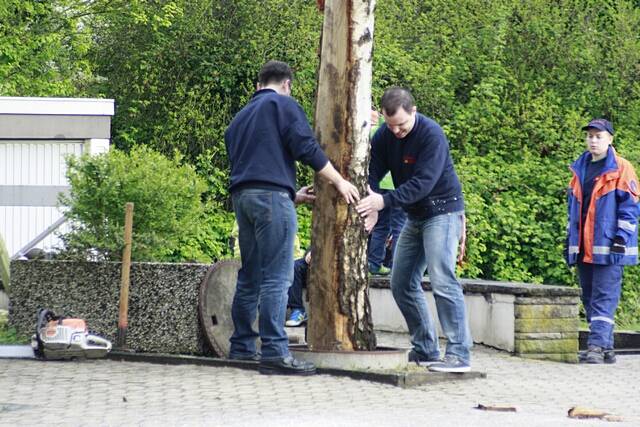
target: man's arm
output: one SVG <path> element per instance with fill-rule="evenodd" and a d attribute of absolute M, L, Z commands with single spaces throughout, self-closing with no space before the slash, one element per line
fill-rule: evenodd
<path fill-rule="evenodd" d="M 392 192 L 385 194 L 384 199 L 384 206 L 408 205 L 416 202 L 428 196 L 441 177 L 443 173 L 449 157 L 448 143 L 443 131 L 439 128 L 433 129 L 425 136 L 426 140 L 422 149 L 417 157 L 413 176 L 397 188 Z"/>
<path fill-rule="evenodd" d="M 378 129 L 372 138 L 371 145 L 368 184 L 374 192 L 379 192 L 379 184 L 382 179 L 389 170 L 386 160 L 386 155 L 384 151 L 385 142 L 383 139 L 383 130 Z"/>
<path fill-rule="evenodd" d="M 331 182 L 342 196 L 348 204 L 355 202 L 360 200 L 359 193 L 356 187 L 341 176 L 339 172 L 333 167 L 329 160 L 324 167 L 317 172 L 321 177 Z"/>
<path fill-rule="evenodd" d="M 458 265 L 463 266 L 466 252 L 466 216 L 463 214 L 461 217 L 461 235 L 458 248 L 458 254 L 457 261 Z"/>
<path fill-rule="evenodd" d="M 622 183 L 616 191 L 617 213 L 617 229 L 614 244 L 620 245 L 624 247 L 631 236 L 637 232 L 638 221 L 637 219 L 640 212 L 638 201 L 639 190 L 638 187 L 638 179 L 632 166 L 626 166 L 623 170 L 621 179 Z"/>
<path fill-rule="evenodd" d="M 357 211 L 364 219 L 364 224 L 366 232 L 371 232 L 378 219 L 378 211 L 384 208 L 384 203 L 382 195 L 378 194 L 380 181 L 389 171 L 384 153 L 385 142 L 383 139 L 383 130 L 378 129 L 384 122 L 380 120 L 377 112 L 372 109 L 371 118 L 372 122 L 377 121 L 376 131 L 372 133 L 370 158 L 369 167 L 369 175 L 368 196 L 361 200 L 356 207 Z"/>
<path fill-rule="evenodd" d="M 361 200 L 356 207 L 357 212 L 365 219 L 365 230 L 369 233 L 377 221 L 378 217 L 378 211 L 382 210 L 385 206 L 382 194 L 375 193 L 369 185 L 368 190 L 369 195 Z"/>
<path fill-rule="evenodd" d="M 313 204 L 316 198 L 312 186 L 302 186 L 297 192 L 294 201 L 296 205 L 304 203 Z"/>
<path fill-rule="evenodd" d="M 276 111 L 278 124 L 283 143 L 293 158 L 311 167 L 317 172 L 326 165 L 328 159 L 316 139 L 302 107 L 292 98 L 287 97 L 280 97 Z"/>

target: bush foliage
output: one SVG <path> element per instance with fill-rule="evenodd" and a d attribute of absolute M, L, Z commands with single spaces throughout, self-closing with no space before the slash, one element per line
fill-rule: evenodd
<path fill-rule="evenodd" d="M 71 232 L 61 236 L 65 244 L 65 255 L 85 258 L 89 255 L 96 258 L 116 261 L 121 259 L 124 242 L 124 207 L 127 202 L 134 202 L 132 259 L 142 261 L 173 261 L 178 260 L 209 261 L 220 249 L 215 247 L 215 227 L 207 217 L 201 199 L 206 186 L 193 167 L 182 163 L 179 154 L 170 159 L 144 146 L 137 146 L 128 154 L 118 149 L 96 156 L 68 157 L 67 162 L 67 177 L 71 185 L 70 194 L 61 196 L 61 203 L 68 208 L 67 216 L 71 221 Z"/>
<path fill-rule="evenodd" d="M 640 166 L 640 3 L 629 0 L 468 0 L 463 2 L 408 0 L 377 1 L 374 41 L 374 105 L 388 85 L 407 86 L 415 95 L 419 110 L 442 124 L 450 140 L 452 154 L 464 187 L 469 225 L 468 258 L 460 274 L 471 277 L 576 286 L 574 274 L 563 262 L 561 254 L 566 219 L 565 192 L 570 176 L 567 166 L 585 149 L 580 127 L 595 115 L 610 118 L 616 127 L 615 148 L 635 165 Z M 33 37 L 35 45 L 50 37 L 50 50 L 67 41 L 65 55 L 52 55 L 46 50 L 19 68 L 12 57 L 32 58 L 22 50 L 0 57 L 0 73 L 36 77 L 33 63 L 53 64 L 51 57 L 61 62 L 39 84 L 31 83 L 20 92 L 17 76 L 0 85 L 2 95 L 39 95 L 54 81 L 60 84 L 50 94 L 76 93 L 116 98 L 118 108 L 113 123 L 113 142 L 125 152 L 143 144 L 171 157 L 177 149 L 184 157 L 178 162 L 192 164 L 206 183 L 204 198 L 209 213 L 196 234 L 183 241 L 183 248 L 193 248 L 192 258 L 202 251 L 212 258 L 224 255 L 224 242 L 231 219 L 228 191 L 228 165 L 222 134 L 231 118 L 251 96 L 257 71 L 266 60 L 276 58 L 289 62 L 297 72 L 293 93 L 312 120 L 322 16 L 310 0 L 219 0 L 107 1 L 53 0 L 64 7 L 46 7 L 36 0 L 12 1 L 0 13 L 0 19 L 19 23 L 10 34 L 13 39 Z M 640 270 L 627 267 L 618 319 L 630 323 L 639 321 Z M 299 209 L 301 242 L 309 242 L 309 209 Z M 38 32 L 27 32 L 37 21 L 66 23 L 58 26 L 40 26 Z M 311 182 L 309 169 L 300 167 L 299 184 Z M 74 27 L 82 29 L 76 38 L 61 37 Z M 177 258 L 177 248 L 161 256 Z M 75 8 L 84 13 L 61 13 Z M 17 16 L 10 8 L 23 11 Z"/>

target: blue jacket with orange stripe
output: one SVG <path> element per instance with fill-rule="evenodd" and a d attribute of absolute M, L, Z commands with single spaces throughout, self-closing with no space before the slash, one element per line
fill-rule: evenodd
<path fill-rule="evenodd" d="M 637 264 L 638 247 L 638 217 L 640 213 L 638 179 L 631 163 L 617 155 L 613 147 L 609 146 L 603 170 L 595 180 L 591 200 L 582 201 L 582 182 L 588 164 L 593 156 L 588 152 L 583 153 L 570 167 L 573 174 L 568 193 L 568 240 L 567 261 L 569 265 L 577 264 L 581 250 L 583 254 L 582 262 L 605 265 L 630 265 Z M 613 254 L 609 251 L 615 237 L 621 238 L 625 245 L 625 254 Z M 590 203 L 588 209 L 584 224 L 581 221 L 582 202 Z"/>

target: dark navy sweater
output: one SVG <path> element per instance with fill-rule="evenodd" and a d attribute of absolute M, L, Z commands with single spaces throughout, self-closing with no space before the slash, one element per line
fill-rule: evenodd
<path fill-rule="evenodd" d="M 285 189 L 295 200 L 296 186 L 296 174 L 295 161 L 298 160 L 318 171 L 327 165 L 328 159 L 315 139 L 303 109 L 293 98 L 279 94 L 270 88 L 255 92 L 248 104 L 235 116 L 225 133 L 225 142 L 231 167 L 230 180 L 230 191 L 234 192 L 244 188 L 260 188 Z"/>
<path fill-rule="evenodd" d="M 390 170 L 396 190 L 383 195 L 385 206 L 401 206 L 413 219 L 426 219 L 440 214 L 465 210 L 461 186 L 450 155 L 448 142 L 441 127 L 434 121 L 417 112 L 413 129 L 402 139 L 397 139 L 384 123 L 371 140 L 371 159 L 369 169 L 369 184 L 374 191 L 378 191 L 378 184 L 385 174 Z"/>

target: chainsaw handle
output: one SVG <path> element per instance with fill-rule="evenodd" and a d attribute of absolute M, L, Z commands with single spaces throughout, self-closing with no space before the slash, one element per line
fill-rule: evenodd
<path fill-rule="evenodd" d="M 51 310 L 45 309 L 41 309 L 38 311 L 37 318 L 36 329 L 36 333 L 50 321 L 55 315 Z"/>
<path fill-rule="evenodd" d="M 35 332 L 36 345 L 34 347 L 34 353 L 39 357 L 43 357 L 44 355 L 43 351 L 44 345 L 40 336 L 40 332 L 45 326 L 48 322 L 56 317 L 53 311 L 45 308 L 40 308 L 37 313 L 37 318 Z"/>
<path fill-rule="evenodd" d="M 87 337 L 87 344 L 92 345 L 94 345 L 101 348 L 106 348 L 107 352 L 111 350 L 112 346 L 112 343 L 108 340 L 98 336 L 97 335 L 89 334 Z"/>

